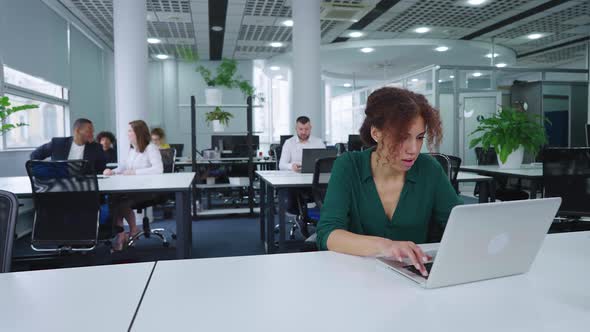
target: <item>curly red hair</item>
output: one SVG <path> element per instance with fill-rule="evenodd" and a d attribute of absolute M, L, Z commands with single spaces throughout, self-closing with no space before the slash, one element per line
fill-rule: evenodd
<path fill-rule="evenodd" d="M 371 137 L 371 128 L 375 127 L 381 131 L 387 139 L 390 156 L 395 156 L 398 152 L 400 145 L 407 137 L 409 128 L 418 116 L 422 117 L 425 123 L 426 131 L 427 145 L 430 151 L 437 149 L 442 140 L 443 134 L 439 111 L 431 106 L 423 95 L 408 90 L 392 87 L 385 87 L 374 91 L 368 98 L 365 110 L 365 119 L 360 129 L 360 135 L 363 142 L 368 146 L 374 146 L 378 143 Z"/>

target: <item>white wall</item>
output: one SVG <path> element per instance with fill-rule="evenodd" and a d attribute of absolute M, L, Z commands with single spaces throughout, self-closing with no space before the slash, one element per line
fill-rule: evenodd
<path fill-rule="evenodd" d="M 191 120 L 189 107 L 179 108 L 178 104 L 190 105 L 190 96 L 194 95 L 198 104 L 204 104 L 204 90 L 207 86 L 200 75 L 195 70 L 198 65 L 202 65 L 214 71 L 220 63 L 219 61 L 201 61 L 197 63 L 192 63 L 180 61 L 166 60 L 168 61 L 154 61 L 149 63 L 149 120 L 148 124 L 150 127 L 159 126 L 163 127 L 166 132 L 169 143 L 185 143 L 184 154 L 188 155 L 190 148 L 190 140 Z M 214 110 L 210 108 L 206 109 L 197 109 L 197 150 L 210 148 L 212 129 L 205 123 L 205 113 Z M 232 109 L 223 109 L 235 115 L 230 121 L 226 134 L 246 133 L 246 108 Z M 223 89 L 223 104 L 246 104 L 245 99 L 239 89 Z M 244 79 L 252 81 L 253 61 L 238 61 L 238 72 Z"/>
<path fill-rule="evenodd" d="M 70 91 L 70 122 L 79 117 L 87 117 L 95 122 L 96 130 L 114 130 L 114 90 L 112 50 L 108 46 L 103 44 L 76 18 L 56 0 L 0 0 L 0 62 L 21 71 L 67 87 Z M 32 151 L 28 151 L 0 151 L 0 176 L 26 175 L 24 164 Z M 70 52 L 68 55 L 68 25 L 70 29 Z"/>

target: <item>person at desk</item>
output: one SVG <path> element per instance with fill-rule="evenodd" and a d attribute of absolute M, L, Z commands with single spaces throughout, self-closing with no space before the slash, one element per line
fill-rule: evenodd
<path fill-rule="evenodd" d="M 151 137 L 152 143 L 156 145 L 159 149 L 169 149 L 170 145 L 166 143 L 165 139 L 166 137 L 164 130 L 161 128 L 157 127 L 152 129 L 151 133 Z"/>
<path fill-rule="evenodd" d="M 67 137 L 53 137 L 50 142 L 44 144 L 33 151 L 29 157 L 33 160 L 42 160 L 49 158 L 54 161 L 63 160 L 87 160 L 89 165 L 96 173 L 102 173 L 106 166 L 106 161 L 100 145 L 94 141 L 94 127 L 90 120 L 83 118 L 78 118 L 73 125 L 73 136 Z"/>
<path fill-rule="evenodd" d="M 105 169 L 103 174 L 108 176 L 116 174 L 129 175 L 142 175 L 159 174 L 163 173 L 163 165 L 161 155 L 157 146 L 150 142 L 150 132 L 145 122 L 141 120 L 136 120 L 129 123 L 128 134 L 128 138 L 131 145 L 128 152 L 126 160 L 120 163 L 118 167 L 114 169 Z M 135 194 L 114 195 L 112 201 L 114 202 L 113 207 L 115 223 L 119 226 L 123 227 L 123 217 L 127 222 L 130 230 L 129 234 L 119 233 L 113 247 L 113 251 L 121 251 L 128 238 L 137 234 L 138 232 L 135 214 L 132 209 L 132 207 L 154 199 L 158 194 L 153 194 L 133 193 Z"/>
<path fill-rule="evenodd" d="M 423 263 L 428 258 L 416 244 L 426 241 L 430 221 L 445 224 L 453 207 L 462 203 L 439 163 L 430 156 L 419 154 L 426 136 L 429 149 L 439 145 L 443 136 L 439 112 L 430 106 L 424 96 L 400 88 L 386 87 L 374 91 L 368 98 L 365 111 L 366 117 L 359 132 L 364 143 L 372 147 L 361 152 L 348 152 L 339 157 L 334 163 L 317 230 L 317 244 L 321 250 L 330 250 L 353 255 L 390 257 L 400 260 L 407 257 L 424 276 L 428 275 Z"/>
<path fill-rule="evenodd" d="M 308 148 L 326 148 L 325 144 L 318 138 L 311 136 L 311 130 L 312 128 L 310 120 L 307 116 L 299 116 L 296 121 L 296 135 L 285 141 L 283 146 L 279 163 L 279 170 L 292 170 L 296 172 L 301 172 L 302 156 L 302 150 Z"/>
<path fill-rule="evenodd" d="M 107 163 L 116 163 L 117 161 L 116 140 L 114 134 L 108 131 L 102 131 L 97 135 L 96 140 L 102 147 L 103 152 Z"/>

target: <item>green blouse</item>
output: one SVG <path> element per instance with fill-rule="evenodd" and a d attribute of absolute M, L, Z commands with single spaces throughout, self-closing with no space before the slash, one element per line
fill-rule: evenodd
<path fill-rule="evenodd" d="M 390 221 L 384 210 L 373 179 L 371 167 L 371 155 L 373 148 L 360 152 L 351 152 L 343 154 L 334 163 L 317 230 L 317 243 L 321 250 L 327 250 L 327 240 L 332 230 L 343 229 L 358 234 L 376 236 L 397 240 L 410 241 L 422 244 L 426 239 L 429 222 L 433 220 L 442 224 L 446 223 L 453 207 L 462 203 L 439 163 L 429 155 L 420 154 L 413 166 L 408 170 L 398 204 Z"/>

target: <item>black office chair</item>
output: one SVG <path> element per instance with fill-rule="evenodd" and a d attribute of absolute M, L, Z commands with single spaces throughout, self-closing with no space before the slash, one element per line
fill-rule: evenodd
<path fill-rule="evenodd" d="M 0 191 L 0 273 L 10 272 L 11 270 L 12 251 L 16 221 L 18 213 L 18 201 L 16 197 L 13 193 L 1 190 Z"/>
<path fill-rule="evenodd" d="M 301 205 L 301 216 L 298 220 L 302 235 L 306 238 L 304 248 L 305 251 L 312 251 L 317 250 L 316 241 L 316 233 L 309 232 L 309 226 L 317 227 L 317 224 L 320 219 L 320 214 L 327 191 L 328 187 L 328 182 L 322 179 L 330 174 L 334 163 L 337 157 L 324 157 L 316 160 L 313 176 L 312 185 L 312 192 L 313 200 L 316 206 L 316 208 L 308 209 L 306 204 Z"/>
<path fill-rule="evenodd" d="M 495 198 L 496 198 L 502 201 L 508 201 L 528 199 L 529 195 L 526 191 L 522 190 L 522 184 L 518 181 L 514 182 L 507 178 L 495 177 Z M 493 148 L 484 151 L 482 147 L 476 147 L 475 152 L 478 165 L 498 165 L 497 154 Z M 474 190 L 474 196 L 479 197 L 479 183 L 476 183 Z"/>
<path fill-rule="evenodd" d="M 453 179 L 453 175 L 452 164 L 450 159 L 447 155 L 440 153 L 430 153 L 428 154 L 434 158 L 434 159 L 438 161 L 449 178 L 449 180 L 452 184 Z M 455 181 L 456 179 L 456 174 L 455 175 Z M 458 175 L 458 171 L 456 172 Z"/>
<path fill-rule="evenodd" d="M 451 183 L 455 189 L 459 194 L 457 178 L 459 171 L 461 163 L 461 158 L 440 153 L 430 153 L 430 155 L 438 161 L 441 165 L 443 169 L 448 176 Z M 426 243 L 438 243 L 442 238 L 444 231 L 445 227 L 438 223 L 433 220 L 429 223 L 427 236 Z"/>
<path fill-rule="evenodd" d="M 451 183 L 455 189 L 458 195 L 460 193 L 459 188 L 459 184 L 457 180 L 458 172 L 459 174 L 461 164 L 462 162 L 461 158 L 454 156 L 450 155 L 446 155 L 449 159 L 451 167 Z"/>
<path fill-rule="evenodd" d="M 276 165 L 275 164 L 276 170 L 280 170 L 279 166 L 280 162 L 281 155 L 282 151 L 282 146 L 280 145 L 275 144 L 271 145 L 271 150 L 275 159 Z"/>
<path fill-rule="evenodd" d="M 347 150 L 347 145 L 343 143 L 337 143 L 336 142 L 335 147 L 338 152 L 338 155 L 340 155 L 346 152 Z"/>
<path fill-rule="evenodd" d="M 64 252 L 69 251 L 89 251 L 94 249 L 97 243 L 100 199 L 96 174 L 86 172 L 88 166 L 86 160 L 52 161 L 29 160 L 25 165 L 31 183 L 35 214 L 32 235 L 31 247 L 36 251 Z"/>
<path fill-rule="evenodd" d="M 131 246 L 141 237 L 149 238 L 153 235 L 160 238 L 164 247 L 168 247 L 169 243 L 165 235 L 167 230 L 163 228 L 151 229 L 150 225 L 150 221 L 147 215 L 147 208 L 149 207 L 166 203 L 170 197 L 166 194 L 163 194 L 152 200 L 144 202 L 139 205 L 132 207 L 140 212 L 143 212 L 142 226 L 143 230 L 138 233 L 128 240 L 128 245 Z M 163 169 L 163 173 L 174 173 L 176 150 L 172 148 L 167 149 L 159 149 L 162 157 Z M 176 239 L 176 234 L 170 231 L 172 239 Z"/>

